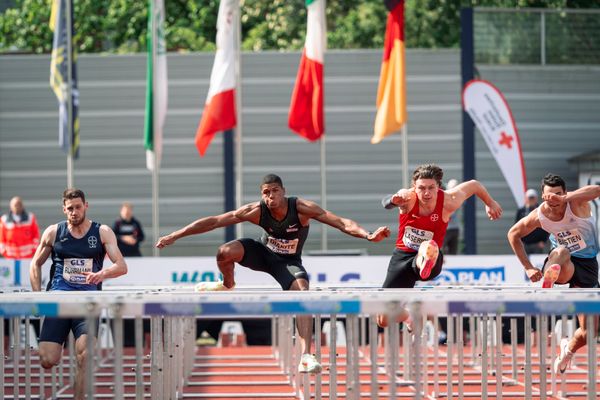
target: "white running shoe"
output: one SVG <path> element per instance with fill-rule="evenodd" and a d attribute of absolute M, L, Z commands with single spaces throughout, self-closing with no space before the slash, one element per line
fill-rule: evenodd
<path fill-rule="evenodd" d="M 236 286 L 234 285 L 233 287 L 229 288 L 225 286 L 224 285 L 222 281 L 210 282 L 201 282 L 196 285 L 194 289 L 195 292 L 216 291 L 226 291 L 231 290 Z"/>
<path fill-rule="evenodd" d="M 563 338 L 560 343 L 560 348 L 561 350 L 559 356 L 555 359 L 554 364 L 554 371 L 556 375 L 563 374 L 570 365 L 572 360 L 573 354 L 568 348 L 569 342 L 568 338 Z"/>
<path fill-rule="evenodd" d="M 298 372 L 303 373 L 319 374 L 322 370 L 322 366 L 317 360 L 315 356 L 310 354 L 303 354 L 300 363 L 298 367 Z"/>
<path fill-rule="evenodd" d="M 413 324 L 412 317 L 409 315 L 407 319 L 403 322 L 406 326 L 409 333 L 413 333 Z"/>

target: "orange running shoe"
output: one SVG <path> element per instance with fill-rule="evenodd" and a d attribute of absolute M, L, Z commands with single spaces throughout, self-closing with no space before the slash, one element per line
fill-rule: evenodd
<path fill-rule="evenodd" d="M 558 264 L 552 264 L 545 270 L 544 275 L 542 286 L 544 288 L 552 288 L 554 284 L 558 278 L 561 270 L 561 266 Z"/>
<path fill-rule="evenodd" d="M 436 242 L 432 240 L 422 242 L 419 248 L 418 257 L 417 261 L 419 261 L 417 265 L 421 264 L 420 265 L 420 277 L 424 280 L 430 277 L 431 271 L 435 265 L 439 254 L 439 248 Z"/>

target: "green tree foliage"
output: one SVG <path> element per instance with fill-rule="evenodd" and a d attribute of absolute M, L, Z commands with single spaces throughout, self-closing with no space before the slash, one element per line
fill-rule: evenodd
<path fill-rule="evenodd" d="M 41 53 L 46 52 L 51 48 L 52 38 L 52 33 L 48 27 L 48 23 L 50 12 L 50 6 L 46 0 L 20 0 L 16 8 L 8 8 L 0 17 L 0 49 L 5 50 L 23 50 L 29 52 Z"/>
<path fill-rule="evenodd" d="M 387 18 L 387 10 L 384 5 L 383 1 L 345 0 L 347 1 L 331 2 L 327 9 L 328 33 L 328 46 L 331 48 L 379 48 L 383 46 L 384 38 L 385 26 Z"/>
<path fill-rule="evenodd" d="M 139 52 L 145 49 L 147 23 L 147 1 L 115 0 L 74 0 L 75 26 L 75 41 L 79 52 Z M 406 47 L 434 48 L 459 46 L 460 32 L 460 6 L 473 6 L 518 8 L 528 7 L 553 8 L 600 8 L 599 0 L 406 0 L 405 17 Z M 247 50 L 295 50 L 303 47 L 306 25 L 306 8 L 303 0 L 241 0 L 243 48 Z M 328 48 L 380 48 L 383 44 L 387 12 L 382 0 L 349 0 L 337 1 L 329 0 L 327 6 Z M 166 0 L 166 38 L 168 51 L 208 51 L 215 49 L 216 22 L 219 4 L 219 0 Z M 14 6 L 5 10 L 0 16 L 0 52 L 11 52 L 47 53 L 51 51 L 52 33 L 48 26 L 51 4 L 51 0 L 14 0 Z"/>

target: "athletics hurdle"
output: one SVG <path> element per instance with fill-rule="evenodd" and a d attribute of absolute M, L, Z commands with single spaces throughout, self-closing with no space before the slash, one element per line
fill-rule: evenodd
<path fill-rule="evenodd" d="M 151 379 L 143 385 L 150 385 L 152 398 L 195 398 L 186 392 L 186 382 L 194 363 L 195 318 L 273 316 L 275 332 L 273 349 L 291 385 L 299 380 L 293 341 L 293 316 L 309 314 L 332 319 L 331 327 L 335 329 L 335 320 L 345 317 L 348 340 L 344 358 L 336 359 L 335 331 L 330 336 L 328 363 L 329 372 L 320 377 L 311 378 L 317 385 L 313 388 L 306 384 L 310 377 L 301 377 L 305 384 L 296 386 L 295 393 L 300 397 L 361 399 L 366 398 L 424 398 L 428 397 L 463 398 L 539 398 L 567 396 L 595 399 L 597 392 L 596 334 L 589 334 L 587 351 L 577 354 L 578 369 L 586 372 L 586 390 L 581 392 L 564 385 L 562 392 L 558 390 L 557 380 L 569 381 L 570 372 L 560 378 L 546 372 L 548 355 L 552 360 L 553 345 L 548 354 L 546 324 L 543 320 L 550 315 L 586 314 L 589 326 L 593 326 L 594 316 L 600 314 L 599 290 L 544 290 L 528 287 L 497 288 L 475 287 L 435 288 L 412 290 L 376 290 L 372 288 L 342 288 L 294 293 L 245 288 L 226 293 L 197 294 L 185 287 L 164 289 L 133 288 L 82 295 L 78 293 L 34 293 L 0 294 L 0 318 L 30 318 L 36 315 L 73 317 L 84 316 L 93 324 L 103 308 L 108 310 L 117 327 L 123 316 L 152 319 Z M 88 382 L 96 381 L 96 385 L 88 385 L 87 394 L 97 398 L 146 398 L 139 382 L 145 380 L 141 348 L 136 348 L 135 362 L 136 390 L 131 392 L 123 379 L 122 329 L 115 329 L 115 348 L 109 356 L 112 360 L 112 393 L 101 393 L 96 358 L 88 357 Z M 29 381 L 15 367 L 25 364 L 35 379 L 40 379 L 31 366 L 36 360 L 35 352 L 13 347 L 5 363 L 4 343 L 1 343 L 0 368 L 3 378 L 4 398 L 13 399 L 16 393 L 33 399 L 45 385 Z M 524 316 L 526 326 L 531 327 L 531 316 L 542 315 L 535 352 L 529 335 L 525 335 L 525 345 L 523 350 L 511 339 L 512 346 L 503 346 L 500 327 L 503 316 Z M 400 346 L 398 326 L 394 323 L 385 331 L 384 354 L 377 345 L 373 315 L 384 312 L 393 318 L 403 304 L 413 312 L 413 336 L 405 332 Z M 446 352 L 432 352 L 423 336 L 425 315 L 442 315 L 448 318 L 448 344 Z M 366 327 L 370 333 L 368 342 L 361 338 L 360 316 L 370 317 Z M 462 321 L 469 318 L 469 345 L 463 344 Z M 16 343 L 19 335 L 13 324 L 11 343 Z M 487 332 L 493 326 L 497 341 L 490 340 Z M 556 343 L 554 332 L 550 332 L 551 343 Z M 314 326 L 319 338 L 320 322 Z M 480 391 L 473 391 L 473 386 L 480 387 Z M 90 354 L 99 352 L 92 347 Z"/>

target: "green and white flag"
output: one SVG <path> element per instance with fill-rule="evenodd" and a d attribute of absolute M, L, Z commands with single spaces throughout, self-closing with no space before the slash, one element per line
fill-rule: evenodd
<path fill-rule="evenodd" d="M 145 125 L 145 143 L 147 168 L 152 171 L 155 165 L 159 168 L 162 154 L 162 147 L 163 129 L 167 112 L 168 89 L 166 46 L 164 35 L 164 21 L 165 17 L 163 0 L 149 0 L 147 46 L 148 55 L 147 62 L 147 79 Z"/>

